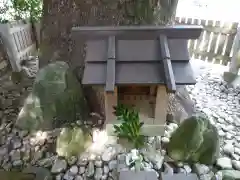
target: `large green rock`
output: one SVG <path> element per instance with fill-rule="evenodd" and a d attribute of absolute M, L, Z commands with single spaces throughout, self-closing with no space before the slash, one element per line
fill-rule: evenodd
<path fill-rule="evenodd" d="M 92 139 L 90 134 L 89 131 L 85 130 L 81 128 L 74 127 L 74 128 L 63 128 L 57 140 L 57 146 L 56 150 L 59 156 L 69 157 L 78 155 L 85 151 L 92 143 Z"/>
<path fill-rule="evenodd" d="M 19 115 L 17 122 L 17 126 L 24 129 L 31 130 L 49 130 L 55 127 L 58 127 L 63 124 L 69 122 L 74 122 L 78 118 L 85 119 L 88 113 L 86 102 L 82 92 L 82 89 L 78 81 L 71 71 L 68 66 L 65 62 L 56 62 L 51 64 L 50 64 L 39 71 L 34 82 L 33 89 L 32 93 L 28 96 L 22 109 Z"/>
<path fill-rule="evenodd" d="M 169 143 L 167 146 L 167 151 L 169 156 L 173 159 L 177 161 L 192 162 L 198 162 L 204 164 L 213 164 L 218 156 L 219 152 L 219 139 L 217 129 L 210 123 L 208 119 L 202 116 L 192 116 L 184 121 L 172 135 Z"/>

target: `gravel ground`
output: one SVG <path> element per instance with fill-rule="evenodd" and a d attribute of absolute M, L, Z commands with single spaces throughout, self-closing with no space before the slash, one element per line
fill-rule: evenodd
<path fill-rule="evenodd" d="M 60 157 L 53 148 L 56 141 L 57 135 L 56 131 L 48 132 L 39 132 L 32 136 L 28 132 L 19 130 L 14 127 L 14 122 L 26 96 L 31 90 L 30 83 L 27 85 L 16 86 L 5 80 L 1 82 L 0 106 L 0 117 L 1 121 L 0 132 L 0 165 L 4 170 L 23 169 L 29 165 L 41 167 L 50 172 L 56 180 L 82 180 L 92 178 L 99 180 L 113 180 L 117 179 L 117 171 L 129 169 L 132 153 L 127 152 L 124 148 L 117 144 L 115 140 L 106 139 L 102 149 L 98 152 L 91 150 L 78 156 L 74 156 L 66 158 Z M 222 67 L 218 65 L 210 65 L 197 60 L 192 62 L 197 78 L 197 85 L 186 87 L 189 92 L 191 98 L 194 100 L 196 109 L 203 112 L 208 115 L 211 121 L 217 128 L 222 141 L 221 148 L 221 156 L 217 161 L 217 165 L 223 169 L 231 169 L 240 170 L 240 118 L 239 120 L 240 110 L 239 100 L 240 94 L 240 88 L 228 88 L 226 83 L 222 79 L 222 75 L 226 67 Z M 144 158 L 143 168 L 147 171 L 154 171 L 158 177 L 161 171 L 167 174 L 196 172 L 199 175 L 200 179 L 209 180 L 214 176 L 214 170 L 210 167 L 204 165 L 198 164 L 192 166 L 182 163 L 173 163 L 166 155 L 165 150 L 161 148 L 163 144 L 169 142 L 169 135 L 176 129 L 178 125 L 174 123 L 170 123 L 166 129 L 166 136 L 162 137 L 150 137 L 146 140 L 152 151 L 148 148 L 141 150 Z M 104 139 L 104 132 L 96 131 L 93 139 L 95 143 Z"/>

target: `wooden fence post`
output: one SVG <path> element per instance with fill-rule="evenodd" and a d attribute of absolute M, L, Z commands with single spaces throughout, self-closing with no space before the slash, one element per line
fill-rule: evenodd
<path fill-rule="evenodd" d="M 239 26 L 236 34 L 236 35 L 234 39 L 233 46 L 233 55 L 231 59 L 229 71 L 230 72 L 237 75 L 238 73 L 240 62 L 240 55 L 239 57 L 240 53 L 239 55 L 240 51 L 240 28 Z"/>
<path fill-rule="evenodd" d="M 18 61 L 17 58 L 17 54 L 18 52 L 12 38 L 11 39 L 10 26 L 9 24 L 0 24 L 0 31 L 3 42 L 3 43 L 5 46 L 9 59 L 11 66 L 13 71 L 18 71 L 16 72 L 20 71 L 20 68 L 17 62 Z"/>
<path fill-rule="evenodd" d="M 9 58 L 10 63 L 13 71 L 17 72 L 21 71 L 21 67 L 20 64 L 21 60 L 26 59 L 30 56 L 36 54 L 36 40 L 34 39 L 33 32 L 32 26 L 30 22 L 20 21 L 16 21 L 5 24 L 0 24 L 0 33 Z"/>

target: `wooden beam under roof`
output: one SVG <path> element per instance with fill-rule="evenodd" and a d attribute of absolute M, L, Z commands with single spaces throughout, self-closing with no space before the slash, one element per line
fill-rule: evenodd
<path fill-rule="evenodd" d="M 166 35 L 162 34 L 159 37 L 160 45 L 161 59 L 162 57 L 163 68 L 165 77 L 165 81 L 167 88 L 168 92 L 175 92 L 176 90 L 176 84 L 174 75 L 171 62 L 170 54 L 168 45 L 168 41 Z"/>
<path fill-rule="evenodd" d="M 116 47 L 115 36 L 111 36 L 108 38 L 108 42 L 107 57 L 108 57 L 107 62 L 106 80 L 106 84 L 105 89 L 106 92 L 114 92 L 115 82 L 115 77 L 116 73 L 115 69 L 116 63 Z"/>
<path fill-rule="evenodd" d="M 104 39 L 110 36 L 114 36 L 118 38 L 119 40 L 123 39 L 124 40 L 143 40 L 148 39 L 148 40 L 157 38 L 160 34 L 164 34 L 170 39 L 196 39 L 200 36 L 203 29 L 203 26 L 197 25 L 175 25 L 173 26 L 98 26 L 92 27 L 94 26 L 89 26 L 73 27 L 72 30 L 73 35 L 72 33 L 74 39 L 79 39 L 77 38 L 81 37 L 81 39 Z"/>

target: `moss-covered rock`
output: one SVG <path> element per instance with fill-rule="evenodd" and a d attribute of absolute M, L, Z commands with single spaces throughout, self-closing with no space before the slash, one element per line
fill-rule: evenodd
<path fill-rule="evenodd" d="M 219 139 L 217 129 L 210 123 L 208 119 L 202 116 L 192 116 L 184 121 L 179 127 L 172 135 L 169 143 L 167 147 L 167 151 L 169 156 L 173 159 L 177 161 L 194 162 L 198 162 L 204 164 L 213 164 L 215 161 L 219 153 Z"/>
<path fill-rule="evenodd" d="M 80 128 L 76 128 L 76 127 L 74 128 L 65 128 L 61 131 L 60 135 L 57 140 L 57 151 L 58 155 L 66 157 L 76 156 L 80 154 L 86 150 L 91 144 L 92 143 L 92 139 L 90 134 L 89 131 L 84 130 Z"/>
<path fill-rule="evenodd" d="M 88 113 L 86 102 L 82 92 L 82 89 L 78 81 L 71 71 L 68 66 L 65 62 L 57 62 L 50 64 L 39 71 L 36 77 L 33 87 L 33 91 L 27 98 L 24 105 L 20 113 L 17 121 L 17 125 L 21 128 L 29 130 L 48 130 L 67 122 L 73 122 L 78 118 L 85 119 Z"/>

